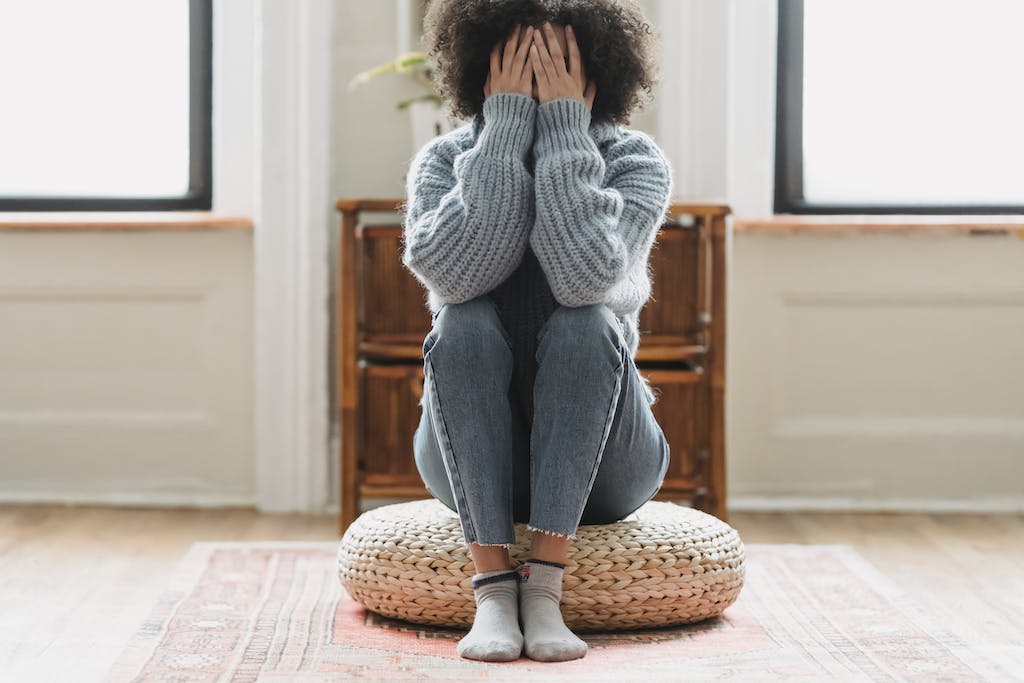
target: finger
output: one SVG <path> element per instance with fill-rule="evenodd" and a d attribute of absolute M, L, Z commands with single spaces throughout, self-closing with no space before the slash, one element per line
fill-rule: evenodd
<path fill-rule="evenodd" d="M 502 72 L 509 70 L 512 65 L 514 54 L 518 46 L 519 25 L 517 24 L 512 33 L 505 42 L 504 52 L 502 62 Z"/>
<path fill-rule="evenodd" d="M 538 63 L 543 70 L 547 79 L 552 78 L 555 74 L 553 65 L 551 63 L 551 57 L 546 44 L 546 39 L 539 34 L 535 39 L 533 49 L 536 54 L 537 61 L 535 67 L 536 69 Z"/>
<path fill-rule="evenodd" d="M 490 57 L 490 73 L 500 73 L 499 49 L 499 45 L 495 45 L 492 49 Z"/>
<path fill-rule="evenodd" d="M 556 74 L 561 72 L 559 70 L 559 64 L 563 72 L 565 68 L 565 57 L 555 35 L 554 30 L 550 23 L 545 23 L 545 34 L 548 39 L 548 50 L 552 64 Z"/>
<path fill-rule="evenodd" d="M 534 73 L 538 80 L 538 84 L 546 87 L 549 79 L 547 71 L 543 62 L 536 41 L 531 47 L 531 62 Z"/>
<path fill-rule="evenodd" d="M 533 39 L 534 35 L 534 26 L 527 26 L 522 32 L 519 37 L 518 47 L 522 48 L 524 45 L 528 47 L 531 43 Z"/>
<path fill-rule="evenodd" d="M 533 27 L 527 27 L 521 37 L 519 45 L 515 55 L 514 64 L 514 74 L 517 79 L 521 79 L 524 73 L 530 66 L 528 58 L 530 45 L 532 44 L 533 32 Z"/>
<path fill-rule="evenodd" d="M 580 52 L 571 25 L 567 24 L 565 29 L 569 54 L 569 73 L 581 84 L 585 83 L 585 77 L 583 76 L 582 69 Z"/>

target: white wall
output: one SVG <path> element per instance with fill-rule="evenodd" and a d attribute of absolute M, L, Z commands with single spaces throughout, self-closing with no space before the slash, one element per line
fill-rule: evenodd
<path fill-rule="evenodd" d="M 794 508 L 1024 511 L 1024 298 L 1024 241 L 1012 235 L 973 237 L 962 234 L 841 234 L 736 236 L 727 369 L 727 431 L 730 498 L 733 508 Z"/>
<path fill-rule="evenodd" d="M 193 505 L 246 504 L 254 499 L 252 440 L 251 234 L 243 229 L 206 232 L 5 232 L 0 235 L 0 500 Z"/>
<path fill-rule="evenodd" d="M 253 232 L 243 227 L 225 230 L 89 231 L 0 231 L 0 501 L 220 506 L 257 503 L 258 474 L 254 438 Z M 243 0 L 217 0 L 214 9 L 214 211 L 252 217 L 258 208 L 255 90 L 256 18 L 252 4 Z"/>

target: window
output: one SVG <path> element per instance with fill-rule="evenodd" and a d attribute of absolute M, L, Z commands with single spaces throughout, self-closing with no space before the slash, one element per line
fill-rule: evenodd
<path fill-rule="evenodd" d="M 33 0 L 0 4 L 0 88 L 5 103 L 0 108 L 0 210 L 17 211 L 60 210 L 151 210 L 210 209 L 212 196 L 211 175 L 212 0 L 165 0 L 157 3 L 134 0 Z"/>
<path fill-rule="evenodd" d="M 776 213 L 1014 213 L 1024 211 L 1024 43 L 1019 37 L 1024 21 L 1024 2 L 1013 0 L 779 0 L 779 18 L 775 206 Z"/>

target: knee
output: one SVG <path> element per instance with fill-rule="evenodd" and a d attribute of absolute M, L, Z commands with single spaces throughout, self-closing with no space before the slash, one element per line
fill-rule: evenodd
<path fill-rule="evenodd" d="M 424 357 L 429 353 L 436 353 L 439 347 L 467 361 L 472 361 L 495 356 L 496 351 L 512 349 L 508 333 L 500 319 L 494 302 L 486 294 L 464 302 L 444 304 L 434 319 L 433 328 L 424 343 L 423 347 Z"/>
<path fill-rule="evenodd" d="M 604 303 L 575 307 L 560 306 L 556 308 L 538 333 L 538 342 L 545 339 L 561 340 L 572 346 L 574 353 L 586 353 L 588 349 L 602 353 L 613 352 L 617 358 L 626 345 L 621 325 L 610 307 Z"/>

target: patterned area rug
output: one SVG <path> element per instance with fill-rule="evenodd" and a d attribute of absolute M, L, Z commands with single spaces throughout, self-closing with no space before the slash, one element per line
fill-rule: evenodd
<path fill-rule="evenodd" d="M 985 659 L 912 604 L 855 551 L 845 546 L 747 545 L 747 582 L 739 598 L 721 617 L 695 625 L 606 634 L 582 634 L 590 649 L 583 659 L 558 663 L 535 662 L 524 656 L 514 663 L 485 663 L 459 658 L 454 647 L 466 631 L 427 627 L 377 616 L 351 600 L 337 579 L 335 542 L 206 542 L 193 544 L 173 573 L 172 582 L 111 669 L 108 681 L 177 681 L 500 680 L 550 679 L 591 681 L 656 680 L 877 680 L 936 681 L 1013 680 L 1016 673 Z"/>

